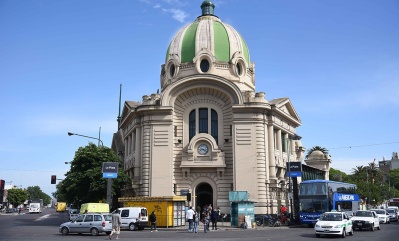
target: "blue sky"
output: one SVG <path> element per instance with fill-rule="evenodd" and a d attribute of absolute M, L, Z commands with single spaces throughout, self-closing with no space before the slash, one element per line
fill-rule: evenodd
<path fill-rule="evenodd" d="M 200 15 L 202 0 L 33 0 L 28 1 L 2 0 L 0 4 L 0 102 L 1 106 L 0 145 L 0 178 L 23 188 L 36 185 L 49 195 L 56 190 L 50 183 L 51 174 L 61 178 L 70 168 L 63 163 L 72 160 L 78 148 L 96 140 L 67 135 L 68 131 L 94 137 L 100 137 L 106 147 L 111 145 L 112 135 L 117 129 L 119 88 L 122 83 L 122 102 L 127 100 L 140 101 L 143 95 L 154 93 L 160 88 L 159 76 L 169 42 L 177 31 Z M 251 59 L 256 65 L 256 90 L 266 92 L 267 100 L 289 96 L 303 124 L 297 131 L 307 149 L 317 145 L 328 149 L 332 157 L 332 167 L 348 173 L 356 166 L 366 165 L 374 160 L 381 160 L 385 156 L 390 159 L 392 152 L 399 151 L 399 43 L 399 2 L 395 0 L 300 0 L 215 0 L 215 13 L 222 21 L 231 25 L 243 36 L 249 47 Z"/>

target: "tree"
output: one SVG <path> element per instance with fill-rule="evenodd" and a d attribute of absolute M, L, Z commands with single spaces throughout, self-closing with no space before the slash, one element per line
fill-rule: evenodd
<path fill-rule="evenodd" d="M 15 208 L 16 207 L 24 203 L 25 199 L 26 201 L 28 197 L 28 192 L 22 189 L 8 189 L 7 192 L 7 198 L 8 202 L 12 204 Z"/>
<path fill-rule="evenodd" d="M 42 199 L 43 201 L 43 205 L 46 205 L 50 203 L 51 201 L 51 200 L 50 196 L 43 192 L 42 191 L 39 186 L 29 186 L 27 189 L 28 197 L 30 200 L 35 199 Z"/>
<path fill-rule="evenodd" d="M 348 180 L 348 175 L 345 173 L 341 171 L 337 170 L 333 168 L 330 168 L 329 173 L 329 179 L 335 181 L 343 182 L 347 182 Z"/>
<path fill-rule="evenodd" d="M 102 166 L 104 162 L 120 162 L 117 156 L 109 147 L 97 147 L 94 143 L 89 143 L 86 147 L 81 147 L 76 151 L 75 156 L 71 163 L 71 169 L 65 175 L 65 179 L 58 183 L 56 187 L 57 191 L 53 195 L 57 200 L 69 203 L 78 208 L 83 203 L 106 201 L 107 187 L 107 179 L 102 177 Z M 113 179 L 112 192 L 113 195 L 120 195 L 120 190 L 128 183 L 130 183 L 130 178 L 125 174 L 121 164 L 118 173 L 118 178 Z"/>
<path fill-rule="evenodd" d="M 324 154 L 328 154 L 329 151 L 325 148 L 319 146 L 315 146 L 310 149 L 308 151 L 305 157 L 306 160 L 310 155 L 312 152 L 316 151 L 320 151 Z"/>

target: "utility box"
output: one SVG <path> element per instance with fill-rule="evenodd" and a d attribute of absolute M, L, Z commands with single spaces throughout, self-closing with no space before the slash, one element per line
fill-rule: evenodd
<path fill-rule="evenodd" d="M 245 221 L 245 223 L 247 223 L 248 228 L 252 227 L 251 223 L 255 222 L 254 217 L 254 203 L 253 201 L 249 201 L 249 197 L 248 192 L 244 191 L 230 191 L 229 193 L 229 197 L 231 212 L 230 210 L 231 216 L 231 226 L 241 227 Z M 246 219 L 251 219 L 249 220 Z"/>

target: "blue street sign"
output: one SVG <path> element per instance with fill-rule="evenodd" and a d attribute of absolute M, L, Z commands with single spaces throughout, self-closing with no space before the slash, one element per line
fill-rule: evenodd
<path fill-rule="evenodd" d="M 103 178 L 117 178 L 117 173 L 103 173 Z"/>

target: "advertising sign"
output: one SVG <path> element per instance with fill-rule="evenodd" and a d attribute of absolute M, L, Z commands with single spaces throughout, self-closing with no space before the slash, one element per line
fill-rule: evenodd
<path fill-rule="evenodd" d="M 117 178 L 118 170 L 119 163 L 117 162 L 104 162 L 102 168 L 103 178 Z"/>
<path fill-rule="evenodd" d="M 301 177 L 301 162 L 289 162 L 287 163 L 288 177 Z"/>

